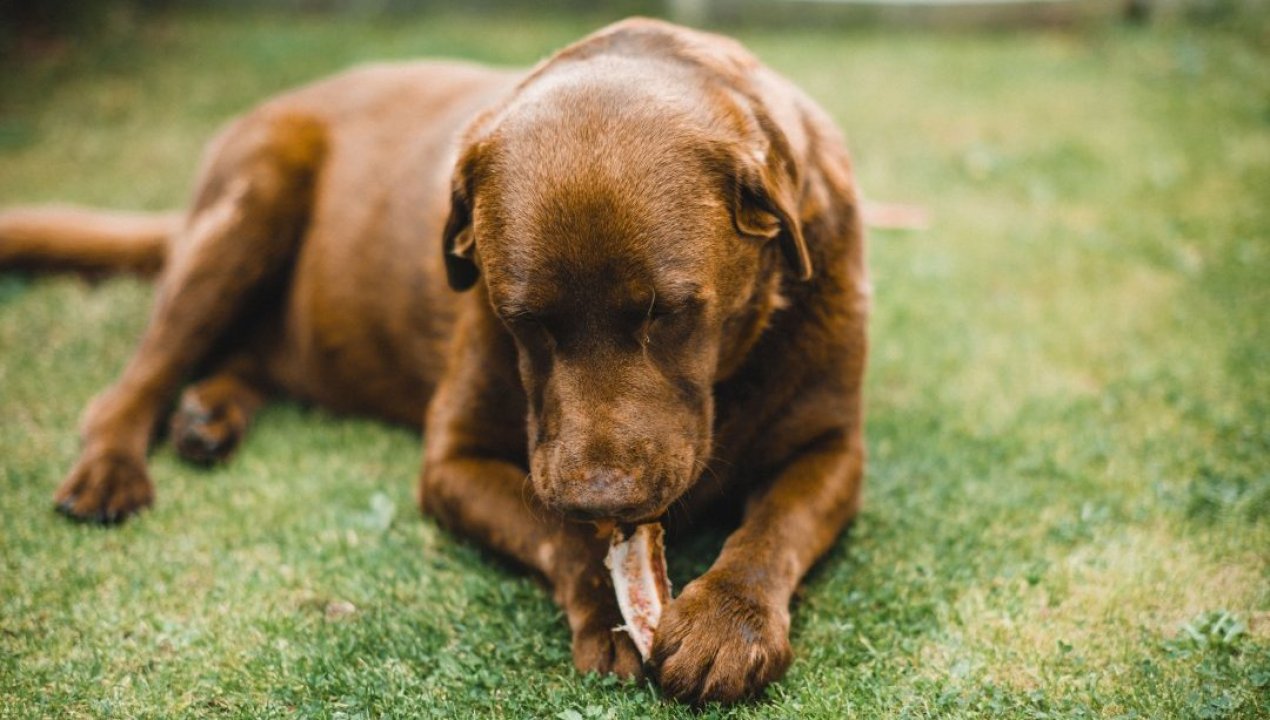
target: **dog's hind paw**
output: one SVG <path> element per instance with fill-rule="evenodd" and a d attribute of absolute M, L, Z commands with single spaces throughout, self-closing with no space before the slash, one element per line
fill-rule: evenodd
<path fill-rule="evenodd" d="M 246 414 L 230 400 L 219 402 L 209 402 L 199 395 L 197 386 L 187 390 L 177 410 L 173 413 L 170 423 L 170 437 L 174 447 L 181 457 L 196 464 L 210 465 L 227 460 L 238 446 L 246 432 L 247 422 Z"/>
<path fill-rule="evenodd" d="M 53 496 L 57 511 L 73 519 L 104 524 L 116 523 L 152 504 L 154 499 L 154 489 L 145 469 L 143 460 L 118 452 L 84 454 Z"/>

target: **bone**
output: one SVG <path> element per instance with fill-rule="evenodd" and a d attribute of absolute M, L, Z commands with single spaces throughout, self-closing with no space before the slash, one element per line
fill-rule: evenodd
<path fill-rule="evenodd" d="M 647 661 L 651 652 L 654 636 L 664 608 L 671 600 L 671 588 L 666 568 L 662 525 L 655 523 L 637 525 L 629 534 L 619 527 L 613 531 L 609 552 L 605 561 L 610 573 L 624 624 L 614 629 L 625 631 L 632 639 L 643 660 Z"/>

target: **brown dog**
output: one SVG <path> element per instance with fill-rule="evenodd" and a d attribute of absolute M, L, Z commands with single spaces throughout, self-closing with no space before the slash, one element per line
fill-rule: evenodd
<path fill-rule="evenodd" d="M 757 693 L 790 663 L 788 604 L 800 579 L 857 511 L 863 462 L 861 398 L 869 293 L 857 199 L 840 136 L 813 102 L 730 40 L 649 20 L 631 20 L 606 28 L 557 54 L 526 75 L 453 64 L 384 65 L 356 70 L 278 97 L 236 120 L 210 144 L 189 214 L 179 217 L 120 216 L 66 209 L 16 210 L 0 216 L 0 266 L 162 269 L 152 320 L 120 380 L 91 403 L 83 422 L 83 454 L 55 495 L 59 510 L 78 519 L 114 522 L 153 502 L 145 455 L 169 399 L 191 378 L 170 424 L 178 451 L 199 462 L 225 458 L 266 396 L 280 392 L 334 408 L 427 427 L 426 460 L 418 490 L 422 508 L 443 524 L 523 563 L 545 576 L 569 620 L 577 667 L 635 677 L 644 671 L 631 640 L 611 630 L 621 622 L 603 564 L 606 544 L 584 520 L 637 521 L 661 517 L 675 503 L 674 519 L 722 513 L 733 498 L 746 498 L 743 520 L 709 571 L 685 587 L 663 616 L 649 667 L 667 693 L 682 699 L 731 701 Z"/>

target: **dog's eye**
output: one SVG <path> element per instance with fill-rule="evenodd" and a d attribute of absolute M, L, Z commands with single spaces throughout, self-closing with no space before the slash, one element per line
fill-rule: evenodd
<path fill-rule="evenodd" d="M 665 325 L 672 320 L 677 313 L 675 308 L 663 306 L 655 306 L 648 309 L 642 319 L 639 334 L 639 339 L 642 345 L 647 346 L 652 342 L 652 335 L 654 328 Z"/>
<path fill-rule="evenodd" d="M 657 325 L 666 323 L 674 319 L 679 313 L 678 308 L 660 305 L 649 308 L 642 319 L 642 326 L 646 331 Z"/>
<path fill-rule="evenodd" d="M 536 313 L 519 308 L 513 309 L 500 309 L 498 314 L 508 328 L 513 331 L 545 330 L 546 326 L 545 318 Z"/>
<path fill-rule="evenodd" d="M 505 322 L 509 324 L 516 325 L 541 324 L 540 319 L 533 313 L 521 310 L 512 310 L 508 311 L 504 311 L 500 313 Z"/>
<path fill-rule="evenodd" d="M 556 340 L 549 323 L 549 318 L 532 312 L 516 311 L 505 313 L 498 313 L 504 324 L 519 346 L 531 350 L 552 350 L 555 346 Z"/>

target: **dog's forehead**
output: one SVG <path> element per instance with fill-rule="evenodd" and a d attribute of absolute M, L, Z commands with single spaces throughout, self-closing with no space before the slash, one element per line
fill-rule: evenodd
<path fill-rule="evenodd" d="M 719 223 L 728 221 L 726 213 L 713 212 L 709 207 L 698 208 L 692 218 L 680 208 L 666 208 L 649 198 L 592 178 L 592 182 L 562 183 L 556 188 L 541 188 L 535 205 L 485 226 L 478 215 L 478 243 L 492 295 L 497 299 L 536 309 L 567 306 L 580 303 L 612 309 L 651 304 L 659 294 L 664 302 L 688 301 L 708 295 L 719 254 L 726 251 Z"/>
<path fill-rule="evenodd" d="M 717 276 L 738 244 L 730 208 L 730 170 L 718 149 L 734 138 L 734 122 L 718 115 L 731 105 L 701 95 L 705 91 L 697 78 L 678 69 L 650 74 L 646 63 L 616 58 L 551 72 L 526 89 L 500 115 L 483 141 L 483 173 L 474 193 L 473 225 L 485 279 L 495 297 L 519 297 L 534 302 L 628 304 L 650 300 L 654 292 L 670 297 L 696 295 Z"/>
<path fill-rule="evenodd" d="M 711 279 L 736 240 L 730 215 L 719 189 L 707 186 L 709 180 L 688 166 L 652 168 L 634 159 L 626 165 L 558 161 L 554 168 L 510 172 L 482 189 L 473 215 L 478 249 L 490 287 L 496 293 L 521 287 L 539 303 L 551 301 L 627 304 L 641 301 L 652 291 L 674 296 L 698 294 L 700 282 Z"/>

